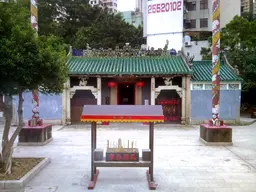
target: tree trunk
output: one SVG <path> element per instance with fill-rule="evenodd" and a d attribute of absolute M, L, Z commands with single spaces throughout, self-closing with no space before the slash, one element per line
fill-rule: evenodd
<path fill-rule="evenodd" d="M 1 158 L 1 162 L 2 168 L 6 174 L 11 174 L 11 170 L 12 158 L 11 160 L 12 152 L 12 146 L 9 141 L 9 133 L 11 125 L 12 117 L 12 110 L 11 106 L 7 103 L 2 103 L 4 107 L 4 111 L 3 109 L 5 121 L 4 128 L 4 130 L 2 138 L 2 145 Z"/>
<path fill-rule="evenodd" d="M 18 124 L 17 128 L 13 134 L 10 140 L 11 144 L 13 145 L 14 142 L 16 138 L 20 132 L 24 124 L 23 119 L 23 109 L 22 111 L 23 103 L 22 90 L 19 90 L 18 97 L 19 95 L 18 108 Z"/>
<path fill-rule="evenodd" d="M 12 163 L 12 159 L 13 147 L 10 142 L 5 142 L 2 147 L 3 147 L 2 150 L 1 159 L 3 167 L 2 167 L 4 170 L 5 174 L 11 174 Z"/>
<path fill-rule="evenodd" d="M 11 125 L 12 117 L 12 109 L 7 107 L 7 109 L 5 112 L 5 124 L 3 137 L 2 144 L 2 148 L 1 159 L 5 174 L 11 174 L 12 162 L 13 146 L 14 142 L 17 137 L 23 126 L 23 114 L 22 107 L 23 103 L 22 92 L 20 89 L 18 94 L 19 96 L 18 110 L 18 114 L 19 120 L 18 125 L 15 131 L 9 141 L 9 133 Z"/>

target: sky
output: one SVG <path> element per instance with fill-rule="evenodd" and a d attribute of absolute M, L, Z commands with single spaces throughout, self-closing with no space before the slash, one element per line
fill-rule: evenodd
<path fill-rule="evenodd" d="M 118 0 L 118 11 L 134 11 L 136 5 L 135 4 L 136 0 Z"/>

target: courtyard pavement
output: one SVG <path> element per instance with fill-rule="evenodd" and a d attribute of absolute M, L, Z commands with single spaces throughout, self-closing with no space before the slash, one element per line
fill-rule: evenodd
<path fill-rule="evenodd" d="M 226 191 L 231 192 L 251 192 L 256 191 L 256 123 L 249 126 L 233 126 L 233 146 L 206 146 L 199 141 L 199 126 L 186 127 L 177 125 L 157 125 L 155 129 L 155 179 L 158 186 L 157 191 L 166 192 L 209 192 L 211 191 L 222 192 Z M 36 176 L 27 186 L 25 192 L 82 192 L 87 191 L 87 186 L 89 181 L 90 169 L 90 131 L 88 125 L 79 125 L 61 128 L 54 126 L 53 137 L 53 141 L 46 146 L 38 147 L 27 147 L 21 146 L 15 147 L 14 156 L 39 157 L 51 157 L 51 163 Z M 146 179 L 146 168 L 100 168 L 100 172 L 94 192 L 140 192 L 149 191 Z M 148 127 L 140 124 L 113 124 L 109 126 L 100 126 L 97 139 L 99 148 L 105 148 L 107 139 L 117 141 L 118 138 L 129 140 L 136 140 L 140 150 L 148 147 Z"/>

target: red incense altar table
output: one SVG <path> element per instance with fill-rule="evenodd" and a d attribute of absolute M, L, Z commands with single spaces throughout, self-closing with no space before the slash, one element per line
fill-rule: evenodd
<path fill-rule="evenodd" d="M 81 122 L 91 122 L 91 179 L 87 189 L 94 189 L 97 179 L 99 172 L 100 171 L 95 168 L 100 167 L 148 167 L 149 169 L 147 172 L 148 184 L 150 189 L 156 189 L 156 185 L 154 181 L 153 173 L 154 173 L 153 167 L 154 143 L 154 123 L 159 122 L 164 122 L 164 118 L 161 105 L 85 105 L 81 117 Z M 97 153 L 97 141 L 96 137 L 97 129 L 97 122 L 144 122 L 149 123 L 149 149 L 147 149 L 149 156 L 149 160 L 141 159 L 140 157 L 139 161 L 106 161 L 106 158 L 102 158 L 102 160 L 95 160 L 95 153 Z"/>

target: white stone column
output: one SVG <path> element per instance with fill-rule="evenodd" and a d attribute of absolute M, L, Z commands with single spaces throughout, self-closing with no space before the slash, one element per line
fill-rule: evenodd
<path fill-rule="evenodd" d="M 101 85 L 101 77 L 97 77 L 97 105 L 101 105 L 102 100 L 101 91 L 102 86 Z"/>
<path fill-rule="evenodd" d="M 181 112 L 182 110 L 181 116 L 182 114 L 181 119 L 181 123 L 184 124 L 186 123 L 186 117 L 185 119 L 186 115 L 186 90 L 187 92 L 186 85 L 186 78 L 184 75 L 182 78 L 182 108 Z"/>
<path fill-rule="evenodd" d="M 67 102 L 66 111 L 66 122 L 67 124 L 71 124 L 71 99 L 70 84 L 70 78 L 69 76 L 66 85 L 67 83 L 67 91 L 66 102 L 67 100 L 66 104 Z"/>
<path fill-rule="evenodd" d="M 185 115 L 186 119 L 186 124 L 189 125 L 190 125 L 190 119 L 191 119 L 190 115 L 191 105 L 190 106 L 191 100 L 191 92 L 190 88 L 191 80 L 191 76 L 187 76 L 186 79 L 186 107 L 185 105 L 186 111 Z"/>
<path fill-rule="evenodd" d="M 151 77 L 151 103 L 149 104 L 154 105 L 155 105 L 155 77 Z"/>
<path fill-rule="evenodd" d="M 67 83 L 64 83 L 64 89 L 62 95 L 62 125 L 66 125 L 66 121 L 67 117 L 66 113 L 67 109 Z"/>

